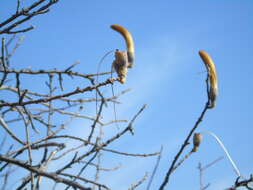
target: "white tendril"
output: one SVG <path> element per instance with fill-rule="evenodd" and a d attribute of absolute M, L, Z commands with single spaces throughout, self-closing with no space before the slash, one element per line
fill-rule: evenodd
<path fill-rule="evenodd" d="M 239 170 L 234 162 L 231 157 L 224 145 L 218 136 L 213 133 L 209 131 L 204 131 L 201 133 L 206 133 L 214 137 L 218 143 L 222 148 L 226 154 L 226 155 L 233 167 L 235 172 L 238 176 L 238 177 L 242 177 Z"/>

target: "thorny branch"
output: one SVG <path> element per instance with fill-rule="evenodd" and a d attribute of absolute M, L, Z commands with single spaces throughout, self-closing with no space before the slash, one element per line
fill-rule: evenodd
<path fill-rule="evenodd" d="M 62 70 L 54 69 L 45 70 L 45 69 L 36 70 L 25 68 L 19 69 L 11 68 L 11 58 L 23 41 L 23 36 L 16 38 L 17 34 L 29 32 L 36 27 L 32 25 L 28 26 L 25 23 L 35 17 L 49 12 L 50 8 L 60 0 L 36 0 L 27 7 L 22 7 L 22 0 L 17 0 L 17 4 L 11 16 L 0 23 L 0 35 L 6 36 L 1 38 L 0 79 L 0 90 L 1 94 L 0 103 L 0 116 L 1 134 L 5 135 L 0 145 L 1 152 L 0 157 L 0 170 L 4 183 L 2 189 L 6 189 L 9 178 L 14 175 L 13 171 L 18 169 L 28 171 L 28 173 L 20 183 L 17 189 L 27 189 L 29 184 L 32 190 L 42 188 L 42 179 L 47 178 L 53 180 L 55 184 L 60 183 L 65 184 L 65 189 L 73 188 L 74 189 L 91 190 L 91 188 L 82 186 L 83 183 L 93 186 L 93 189 L 111 189 L 106 185 L 99 182 L 99 176 L 100 172 L 113 170 L 101 167 L 101 154 L 111 153 L 124 156 L 141 157 L 147 157 L 159 155 L 156 166 L 151 177 L 149 188 L 159 163 L 162 151 L 146 154 L 124 152 L 109 148 L 110 144 L 129 132 L 133 134 L 133 124 L 136 119 L 141 113 L 145 109 L 146 105 L 143 106 L 123 129 L 116 131 L 113 136 L 102 137 L 101 131 L 106 130 L 105 125 L 111 126 L 112 123 L 128 122 L 124 119 L 106 121 L 103 117 L 104 108 L 108 101 L 119 103 L 118 97 L 124 94 L 125 91 L 115 96 L 107 96 L 101 92 L 106 88 L 116 82 L 123 82 L 118 78 L 108 78 L 102 82 L 96 83 L 95 77 L 103 75 L 108 77 L 112 71 L 97 73 L 85 74 L 85 73 L 73 71 L 79 63 L 79 61 Z M 190 139 L 204 117 L 208 109 L 214 108 L 217 92 L 217 86 L 213 86 L 217 81 L 214 65 L 212 61 L 204 51 L 199 51 L 205 63 L 208 70 L 208 76 L 206 80 L 208 99 L 198 119 L 186 137 L 182 145 L 171 164 L 163 181 L 159 189 L 163 190 L 167 183 L 169 182 L 170 176 L 183 162 L 192 152 L 184 156 L 183 159 L 179 160 L 188 144 Z M 240 186 L 252 190 L 249 184 L 253 182 L 252 175 L 249 179 L 240 181 L 237 179 L 234 185 L 227 190 L 233 190 Z M 23 76 L 29 76 L 32 81 L 34 77 L 39 77 L 41 81 L 36 86 L 37 88 L 30 87 L 25 89 L 27 85 L 23 79 Z M 86 111 L 90 106 L 100 101 L 100 106 L 98 112 L 94 115 L 87 115 Z M 90 169 L 96 170 L 95 179 L 89 179 L 83 176 Z M 135 189 L 145 181 L 147 174 L 137 182 L 132 185 L 129 189 Z M 69 124 L 75 118 L 79 118 L 82 122 L 82 126 L 70 126 Z M 63 85 L 67 77 L 73 79 L 73 85 L 70 89 Z M 44 82 L 47 76 L 50 78 L 46 85 L 49 91 L 45 92 L 37 89 L 45 89 Z M 97 91 L 99 98 L 90 97 L 90 91 Z M 10 45 L 16 41 L 15 47 L 10 50 Z M 5 141 L 10 141 L 10 144 L 5 148 Z M 58 168 L 53 168 L 51 163 L 56 163 Z M 82 86 L 74 85 L 77 80 Z M 96 133 L 100 126 L 100 134 Z M 78 166 L 79 170 L 71 169 Z M 60 160 L 63 164 L 57 165 Z M 37 152 L 43 153 L 38 156 Z M 20 157 L 25 160 L 21 162 Z M 78 131 L 78 135 L 73 132 Z M 16 132 L 18 130 L 23 132 Z"/>
<path fill-rule="evenodd" d="M 38 15 L 47 13 L 49 11 L 49 7 L 58 2 L 58 0 L 40 0 L 33 3 L 33 4 L 26 8 L 22 8 L 20 11 L 20 1 L 18 1 L 17 5 L 17 9 L 15 13 L 0 24 L 0 34 L 11 34 L 22 33 L 30 31 L 31 30 L 35 28 L 32 26 L 22 29 L 17 29 L 16 31 L 12 31 L 12 29 L 16 28 L 20 25 L 24 23 L 34 17 Z"/>
<path fill-rule="evenodd" d="M 66 169 L 71 167 L 75 164 L 78 164 L 92 153 L 97 153 L 101 150 L 127 156 L 139 156 L 143 157 L 157 155 L 157 153 L 145 154 L 136 154 L 121 152 L 111 149 L 106 149 L 105 147 L 128 131 L 132 130 L 132 125 L 137 116 L 142 112 L 145 106 L 137 113 L 124 130 L 103 143 L 97 144 L 92 142 L 91 138 L 85 139 L 76 137 L 71 139 L 79 141 L 81 139 L 85 146 L 93 146 L 93 148 L 85 154 L 78 157 L 66 166 L 61 169 L 56 171 L 56 173 L 49 173 L 45 171 L 49 162 L 56 161 L 64 155 L 69 154 L 75 150 L 70 148 L 61 157 L 55 154 L 68 146 L 64 143 L 56 142 L 52 142 L 58 132 L 64 130 L 64 127 L 58 127 L 51 122 L 51 115 L 52 111 L 56 111 L 60 114 L 73 117 L 78 117 L 77 113 L 62 111 L 65 109 L 72 109 L 72 105 L 65 108 L 60 105 L 59 109 L 52 102 L 54 100 L 58 101 L 61 100 L 65 102 L 72 102 L 72 99 L 66 99 L 64 98 L 70 95 L 76 95 L 94 89 L 94 90 L 118 80 L 111 78 L 101 83 L 81 89 L 79 88 L 73 92 L 67 93 L 63 93 L 63 95 L 59 95 L 53 96 L 52 91 L 53 87 L 51 86 L 52 82 L 48 83 L 50 90 L 50 94 L 42 94 L 25 89 L 25 94 L 21 84 L 22 82 L 21 78 L 22 73 L 15 72 L 16 81 L 15 88 L 8 86 L 2 86 L 1 90 L 11 90 L 11 92 L 16 93 L 18 98 L 17 102 L 11 104 L 9 109 L 2 105 L 3 115 L 4 117 L 8 118 L 9 113 L 16 112 L 19 117 L 14 123 L 23 121 L 26 128 L 26 142 L 24 142 L 17 137 L 9 128 L 10 122 L 6 123 L 1 117 L 1 123 L 3 127 L 9 134 L 12 137 L 17 141 L 24 145 L 24 146 L 8 153 L 0 158 L 2 162 L 7 162 L 0 169 L 4 170 L 8 164 L 13 164 L 31 171 L 31 175 L 25 178 L 25 179 L 18 189 L 25 187 L 30 181 L 31 189 L 38 188 L 41 181 L 41 176 L 47 177 L 59 182 L 59 181 L 69 186 L 77 187 L 81 189 L 85 189 L 75 182 L 69 183 L 69 181 L 65 179 L 61 179 L 58 175 L 72 176 L 76 176 L 75 179 L 81 180 L 85 179 L 79 175 L 63 172 Z M 30 136 L 29 127 L 35 128 L 38 124 L 34 121 L 43 121 L 45 124 L 47 132 L 45 137 L 34 141 L 30 141 Z M 39 167 L 32 166 L 33 160 L 32 151 L 44 148 L 47 150 L 55 146 L 60 148 L 57 152 L 44 155 Z M 24 150 L 28 150 L 29 163 L 23 163 L 15 159 L 22 154 Z M 102 109 L 101 111 L 94 121 L 92 128 L 95 129 L 97 123 L 104 125 L 99 119 L 100 114 L 102 114 Z M 39 105 L 46 106 L 48 109 L 35 109 L 35 107 L 29 107 L 35 104 L 35 102 Z M 72 137 L 68 135 L 61 135 L 56 139 L 63 140 Z M 86 183 L 89 182 L 99 187 L 105 187 L 96 182 L 92 182 L 92 180 L 86 180 Z M 82 98 L 77 101 L 73 100 L 78 105 L 85 103 Z M 106 97 L 100 101 L 102 102 L 101 109 L 104 105 L 104 99 L 111 101 L 112 99 Z M 92 163 L 88 161 L 82 171 Z M 45 114 L 48 114 L 48 120 L 43 119 Z M 54 75 L 54 73 L 49 73 L 50 77 Z M 34 99 L 34 97 L 42 97 L 39 99 Z M 56 130 L 51 127 L 56 126 Z M 39 133 L 35 129 L 35 133 Z M 37 183 L 35 183 L 35 179 L 37 179 Z M 96 100 L 94 98 L 91 102 Z M 116 99 L 117 95 L 113 98 Z"/>
<path fill-rule="evenodd" d="M 252 186 L 253 182 L 253 175 L 252 173 L 248 179 L 245 179 L 241 181 L 239 181 L 240 179 L 239 177 L 236 179 L 234 184 L 232 187 L 225 189 L 228 190 L 235 190 L 240 187 L 244 187 L 249 190 L 253 190 L 253 184 Z"/>
<path fill-rule="evenodd" d="M 133 123 L 137 117 L 144 109 L 145 104 L 123 130 L 110 137 L 106 140 L 95 132 L 99 126 L 101 130 L 104 126 L 127 121 L 123 119 L 107 121 L 103 118 L 103 109 L 109 101 L 119 103 L 118 97 L 126 93 L 128 90 L 123 91 L 117 95 L 110 97 L 105 96 L 100 89 L 105 88 L 119 79 L 117 78 L 107 78 L 104 82 L 96 83 L 93 77 L 100 75 L 107 75 L 112 72 L 107 72 L 91 74 L 86 74 L 72 70 L 77 64 L 72 65 L 66 69 L 60 70 L 55 69 L 51 70 L 46 70 L 20 69 L 10 68 L 10 58 L 21 44 L 22 40 L 18 40 L 12 51 L 8 50 L 10 43 L 14 43 L 15 35 L 6 44 L 4 38 L 2 39 L 1 58 L 1 69 L 0 67 L 1 80 L 0 91 L 3 95 L 0 100 L 0 118 L 1 130 L 6 134 L 6 139 L 12 139 L 13 145 L 5 152 L 1 152 L 0 157 L 0 171 L 5 173 L 5 183 L 12 174 L 8 169 L 14 165 L 20 170 L 26 170 L 30 173 L 21 179 L 23 179 L 17 187 L 20 190 L 25 188 L 38 189 L 42 188 L 42 182 L 45 177 L 53 180 L 57 183 L 62 183 L 66 185 L 66 189 L 70 188 L 79 189 L 92 189 L 79 184 L 81 181 L 89 184 L 98 189 L 111 189 L 105 185 L 99 183 L 98 173 L 115 170 L 119 168 L 107 169 L 101 167 L 100 163 L 91 162 L 102 153 L 111 153 L 124 156 L 141 157 L 146 157 L 158 155 L 158 152 L 146 154 L 124 152 L 112 149 L 108 147 L 112 142 L 118 139 L 123 135 L 133 130 Z M 16 29 L 14 32 L 14 23 L 19 24 L 23 23 L 24 18 L 29 19 L 38 14 L 43 14 L 43 11 L 35 13 L 34 9 L 43 10 L 51 1 L 44 5 L 45 1 L 39 1 L 26 9 L 21 9 L 22 2 L 17 0 L 17 10 L 14 16 L 1 23 L 0 30 L 3 33 L 9 34 L 29 31 L 25 29 Z M 90 126 L 91 131 L 84 138 L 85 134 L 80 137 L 67 133 L 69 122 L 78 117 L 84 121 L 84 130 Z M 24 76 L 29 76 L 31 79 L 38 76 L 44 81 L 48 75 L 49 81 L 45 83 L 49 91 L 47 92 L 41 92 L 32 87 L 27 89 L 26 84 L 23 80 Z M 86 105 L 91 104 L 97 101 L 101 103 L 99 112 L 93 116 L 84 114 Z M 64 81 L 68 76 L 74 81 L 84 80 L 82 87 L 75 86 L 71 89 L 64 87 Z M 94 180 L 83 177 L 88 168 L 93 168 L 97 170 L 96 178 Z M 48 172 L 52 164 L 57 162 L 62 159 L 66 159 L 65 165 L 61 165 L 53 172 Z M 90 97 L 86 95 L 95 89 L 99 94 L 99 98 Z M 16 126 L 24 126 L 24 130 L 22 135 L 14 131 Z M 71 170 L 76 164 L 80 167 L 79 171 Z M 54 121 L 54 116 L 61 117 L 61 122 Z M 38 158 L 36 151 L 43 151 L 44 153 Z M 72 148 L 69 144 L 82 143 Z M 136 184 L 136 186 L 141 185 L 141 181 Z M 45 88 L 45 86 L 37 86 L 40 88 Z M 26 161 L 20 161 L 20 157 Z M 91 83 L 89 86 L 87 80 Z M 37 85 L 43 85 L 43 82 Z"/>
<path fill-rule="evenodd" d="M 84 88 L 80 88 L 78 87 L 74 90 L 73 91 L 62 94 L 61 94 L 46 98 L 42 98 L 34 100 L 23 102 L 17 102 L 9 103 L 7 102 L 0 104 L 0 108 L 3 107 L 8 106 L 13 107 L 18 106 L 22 106 L 26 105 L 33 104 L 45 103 L 53 100 L 57 100 L 62 98 L 67 97 L 78 94 L 83 93 L 89 91 L 91 91 L 99 87 L 107 85 L 117 80 L 118 79 L 111 78 L 107 79 L 107 80 L 96 85 L 90 86 Z"/>
<path fill-rule="evenodd" d="M 0 155 L 0 160 L 3 161 L 16 165 L 30 171 L 39 175 L 44 176 L 48 178 L 53 179 L 55 181 L 63 183 L 67 185 L 70 185 L 76 188 L 78 188 L 82 190 L 90 190 L 90 188 L 86 188 L 77 183 L 76 183 L 71 180 L 65 179 L 61 177 L 60 177 L 54 173 L 50 173 L 39 170 L 34 167 L 31 166 L 21 161 L 10 158 L 9 158 L 5 156 Z"/>
<path fill-rule="evenodd" d="M 138 181 L 137 182 L 132 184 L 130 188 L 127 189 L 129 190 L 134 190 L 135 189 L 143 183 L 144 183 L 144 182 L 148 177 L 148 173 L 146 172 L 144 176 Z"/>
<path fill-rule="evenodd" d="M 164 190 L 165 186 L 168 184 L 170 176 L 175 169 L 174 169 L 179 158 L 183 152 L 187 145 L 191 144 L 190 143 L 189 141 L 194 132 L 197 128 L 203 119 L 206 112 L 210 107 L 209 106 L 209 101 L 210 103 L 209 96 L 209 76 L 208 74 L 206 81 L 207 91 L 207 95 L 208 99 L 198 119 L 191 130 L 190 131 L 186 138 L 185 138 L 184 142 L 176 155 L 170 166 L 162 183 L 160 187 L 159 186 L 159 190 Z"/>

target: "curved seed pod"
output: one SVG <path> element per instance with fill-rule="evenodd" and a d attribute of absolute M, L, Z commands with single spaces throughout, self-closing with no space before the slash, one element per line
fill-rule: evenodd
<path fill-rule="evenodd" d="M 111 24 L 111 28 L 116 31 L 120 33 L 124 38 L 126 43 L 127 49 L 128 62 L 128 66 L 130 69 L 133 65 L 135 56 L 134 49 L 134 42 L 131 34 L 127 29 L 122 26 L 117 24 L 113 24 L 112 26 Z"/>
<path fill-rule="evenodd" d="M 126 77 L 128 70 L 128 62 L 127 53 L 126 51 L 122 51 L 116 50 L 115 53 L 115 60 L 113 62 L 113 67 L 115 70 L 119 78 L 119 82 L 123 83 L 122 84 L 126 81 Z"/>
<path fill-rule="evenodd" d="M 215 107 L 216 103 L 216 99 L 218 94 L 218 88 L 217 75 L 215 66 L 211 58 L 208 54 L 208 53 L 203 50 L 201 50 L 200 49 L 199 54 L 203 61 L 207 69 L 209 75 L 210 87 L 209 91 L 210 107 L 211 108 Z"/>
<path fill-rule="evenodd" d="M 194 147 L 193 146 L 192 152 L 197 152 L 198 148 L 199 147 L 202 140 L 202 134 L 200 133 L 194 133 L 193 139 L 193 143 Z"/>

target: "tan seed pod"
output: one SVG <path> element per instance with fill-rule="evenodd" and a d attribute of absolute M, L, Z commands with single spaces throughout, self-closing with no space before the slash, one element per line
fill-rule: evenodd
<path fill-rule="evenodd" d="M 130 69 L 133 65 L 135 56 L 134 46 L 134 42 L 131 34 L 127 29 L 122 26 L 117 24 L 113 24 L 112 26 L 111 24 L 111 28 L 116 31 L 120 33 L 124 38 L 126 43 L 127 49 L 128 62 L 128 66 Z"/>
<path fill-rule="evenodd" d="M 202 140 L 202 134 L 200 133 L 195 133 L 193 137 L 193 142 L 194 148 L 193 146 L 192 152 L 197 152 L 198 148 L 199 147 Z"/>
<path fill-rule="evenodd" d="M 115 60 L 113 62 L 113 67 L 115 70 L 118 76 L 119 80 L 119 82 L 124 83 L 126 81 L 126 77 L 127 75 L 128 69 L 127 65 L 128 61 L 127 53 L 124 51 L 116 50 L 115 55 Z"/>
<path fill-rule="evenodd" d="M 203 50 L 201 50 L 200 49 L 199 54 L 203 61 L 207 69 L 209 75 L 210 87 L 209 91 L 210 107 L 211 108 L 215 107 L 216 103 L 216 99 L 218 94 L 218 88 L 217 75 L 215 65 L 213 61 L 209 55 L 208 54 L 208 53 Z"/>

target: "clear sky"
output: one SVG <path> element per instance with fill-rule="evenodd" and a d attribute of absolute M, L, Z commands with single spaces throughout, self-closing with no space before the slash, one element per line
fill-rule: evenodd
<path fill-rule="evenodd" d="M 119 84 L 113 85 L 116 93 L 128 88 L 133 89 L 119 99 L 125 104 L 116 107 L 119 119 L 129 119 L 144 104 L 148 104 L 147 108 L 134 124 L 135 136 L 127 135 L 112 145 L 117 150 L 134 153 L 147 153 L 159 150 L 162 144 L 164 149 L 163 155 L 151 189 L 157 189 L 161 183 L 173 158 L 200 114 L 206 102 L 205 67 L 198 54 L 199 49 L 205 49 L 212 57 L 216 65 L 219 83 L 219 94 L 216 108 L 208 111 L 203 121 L 197 131 L 212 131 L 220 137 L 244 176 L 248 177 L 253 171 L 252 163 L 253 159 L 252 139 L 253 129 L 252 105 L 253 90 L 252 86 L 253 58 L 253 0 L 247 0 L 159 0 L 153 1 L 141 0 L 117 1 L 113 0 L 105 1 L 94 0 L 90 1 L 77 0 L 73 1 L 61 1 L 51 8 L 48 14 L 39 16 L 28 22 L 37 28 L 27 33 L 23 44 L 18 50 L 12 60 L 12 66 L 21 68 L 30 66 L 34 69 L 47 68 L 65 68 L 78 60 L 82 63 L 75 67 L 77 71 L 85 73 L 96 72 L 98 63 L 102 56 L 111 49 L 124 49 L 125 45 L 122 37 L 110 28 L 110 24 L 120 24 L 126 27 L 133 34 L 136 50 L 136 60 L 135 65 L 129 72 L 127 82 L 123 85 Z M 199 162 L 206 164 L 225 154 L 212 137 L 204 135 L 203 142 L 198 152 L 190 157 L 172 176 L 167 189 L 199 189 L 199 182 L 197 166 Z M 104 165 L 112 167 L 121 162 L 122 166 L 120 170 L 102 176 L 102 181 L 108 184 L 112 189 L 123 190 L 130 186 L 131 182 L 136 181 L 142 177 L 147 170 L 150 174 L 155 164 L 156 158 L 130 158 L 109 154 L 104 156 Z M 207 170 L 204 175 L 205 184 L 211 183 L 209 190 L 223 189 L 232 185 L 236 177 L 230 164 L 226 158 Z M 16 1 L 1 0 L 0 5 L 1 9 L 0 16 L 1 20 L 13 14 Z M 104 61 L 101 71 L 110 70 L 112 56 Z M 138 189 L 146 189 L 146 184 Z M 75 121 L 74 125 L 82 125 Z M 31 1 L 25 1 L 28 5 Z"/>

